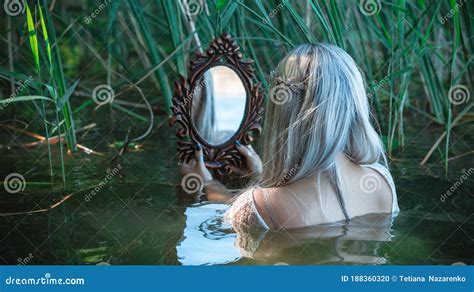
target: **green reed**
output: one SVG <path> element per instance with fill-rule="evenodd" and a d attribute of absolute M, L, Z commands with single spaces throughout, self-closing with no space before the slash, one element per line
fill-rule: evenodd
<path fill-rule="evenodd" d="M 161 1 L 115 0 L 106 5 L 101 1 L 83 1 L 83 5 L 55 2 L 50 13 L 50 1 L 41 0 L 38 7 L 44 40 L 35 56 L 39 61 L 47 59 L 43 65 L 49 68 L 48 88 L 52 100 L 61 107 L 53 132 L 64 132 L 68 148 L 74 151 L 76 142 L 73 113 L 90 111 L 93 103 L 90 98 L 80 99 L 71 103 L 69 99 L 77 85 L 74 80 L 82 79 L 80 91 L 91 92 L 98 79 L 117 88 L 131 85 L 150 88 L 146 98 L 170 114 L 173 83 L 178 74 L 186 75 L 186 66 L 192 53 L 199 49 L 204 49 L 213 37 L 227 30 L 234 36 L 247 56 L 255 59 L 256 76 L 268 93 L 269 75 L 286 52 L 299 44 L 311 42 L 328 42 L 344 48 L 356 61 L 365 75 L 368 95 L 389 154 L 393 157 L 395 148 L 408 146 L 405 135 L 407 115 L 419 115 L 439 128 L 439 138 L 423 161 L 438 149 L 447 169 L 453 130 L 457 125 L 472 121 L 472 99 L 460 104 L 453 104 L 448 97 L 451 88 L 461 83 L 472 91 L 472 76 L 473 26 L 471 18 L 474 2 L 460 0 L 440 1 L 406 0 L 377 1 L 374 10 L 368 11 L 357 1 L 278 0 L 270 1 L 246 1 L 240 0 L 196 1 L 199 5 L 197 14 L 188 15 L 183 7 L 184 1 L 165 0 Z M 138 111 L 113 103 L 109 109 L 142 121 L 149 119 Z M 16 79 L 19 73 L 28 74 L 25 67 L 18 66 L 21 70 L 11 72 L 0 63 L 0 75 Z M 62 59 L 60 55 L 78 48 L 78 53 Z M 82 20 L 96 10 L 100 12 L 87 23 Z M 68 61 L 67 74 L 63 69 L 64 60 Z M 90 64 L 89 59 L 98 60 L 98 65 Z M 56 38 L 56 30 L 60 32 L 61 39 Z M 16 29 L 21 32 L 21 22 Z M 76 84 L 68 88 L 67 84 Z"/>

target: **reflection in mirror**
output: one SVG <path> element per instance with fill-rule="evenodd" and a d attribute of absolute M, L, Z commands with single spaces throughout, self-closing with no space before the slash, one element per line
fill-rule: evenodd
<path fill-rule="evenodd" d="M 238 74 L 228 67 L 224 66 L 215 66 L 206 71 L 201 79 L 195 86 L 192 93 L 193 103 L 192 114 L 193 122 L 200 136 L 211 145 L 219 145 L 228 141 L 239 129 L 241 123 L 244 116 L 246 104 L 246 91 L 243 83 Z"/>

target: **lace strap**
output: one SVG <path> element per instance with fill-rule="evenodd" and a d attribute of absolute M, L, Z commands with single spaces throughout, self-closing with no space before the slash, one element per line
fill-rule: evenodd
<path fill-rule="evenodd" d="M 264 203 L 264 207 L 268 214 L 271 222 L 272 227 L 276 228 L 278 225 L 275 219 L 275 213 L 276 213 L 271 202 L 268 194 L 266 190 L 259 188 L 261 191 L 263 195 Z"/>

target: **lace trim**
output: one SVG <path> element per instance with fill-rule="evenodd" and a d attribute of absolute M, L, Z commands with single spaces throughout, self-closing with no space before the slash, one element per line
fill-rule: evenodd
<path fill-rule="evenodd" d="M 253 189 L 240 195 L 234 202 L 230 208 L 225 214 L 225 218 L 233 227 L 238 229 L 243 228 L 258 227 L 268 229 L 268 227 L 261 217 L 256 209 L 255 204 L 253 197 Z"/>

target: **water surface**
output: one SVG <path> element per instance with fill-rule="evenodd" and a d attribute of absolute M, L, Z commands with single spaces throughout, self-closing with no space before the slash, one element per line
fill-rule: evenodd
<path fill-rule="evenodd" d="M 371 215 L 356 219 L 347 224 L 339 223 L 293 231 L 238 234 L 221 218 L 228 206 L 221 204 L 212 204 L 190 196 L 180 190 L 173 132 L 162 124 L 155 127 L 154 133 L 141 148 L 133 150 L 123 156 L 122 170 L 91 196 L 92 191 L 113 170 L 110 161 L 117 150 L 108 146 L 114 140 L 100 128 L 92 131 L 82 143 L 107 155 L 99 156 L 82 153 L 66 157 L 67 184 L 65 188 L 61 183 L 59 162 L 55 159 L 55 178 L 52 182 L 47 174 L 49 166 L 47 155 L 43 148 L 28 151 L 19 146 L 14 149 L 2 148 L 0 158 L 2 178 L 13 172 L 23 174 L 27 182 L 24 192 L 12 194 L 0 188 L 0 249 L 0 264 L 94 264 L 211 265 L 248 265 L 404 264 L 474 264 L 473 243 L 474 231 L 472 190 L 474 185 L 471 177 L 458 184 L 454 192 L 445 199 L 440 199 L 473 164 L 472 155 L 450 161 L 450 171 L 446 174 L 437 154 L 423 167 L 418 163 L 438 136 L 439 129 L 426 129 L 420 133 L 420 128 L 408 129 L 406 148 L 395 153 L 391 166 L 396 183 L 401 213 L 395 218 Z M 471 128 L 458 129 L 459 140 L 453 144 L 452 157 L 467 152 L 473 141 Z M 4 131 L 1 137 L 2 144 L 16 144 L 31 140 L 19 138 L 13 141 Z M 49 211 L 26 214 L 22 212 L 49 208 L 65 198 L 64 202 Z M 20 215 L 5 215 L 16 212 Z"/>

